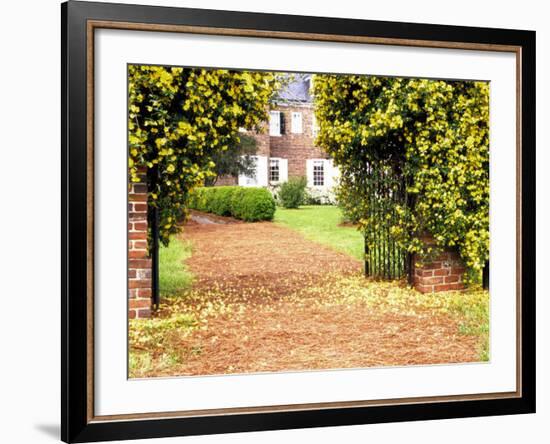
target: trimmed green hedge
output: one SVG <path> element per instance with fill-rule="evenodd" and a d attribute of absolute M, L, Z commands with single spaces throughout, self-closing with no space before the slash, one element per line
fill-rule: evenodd
<path fill-rule="evenodd" d="M 206 187 L 198 188 L 194 190 L 189 201 L 189 208 L 197 210 L 207 212 L 222 216 L 229 216 L 249 222 L 265 220 L 272 220 L 275 212 L 275 202 L 271 194 L 267 189 L 261 188 L 233 186 L 220 186 L 218 187 Z"/>

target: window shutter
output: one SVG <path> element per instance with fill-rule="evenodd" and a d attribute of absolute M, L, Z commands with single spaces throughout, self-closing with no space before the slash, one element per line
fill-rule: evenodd
<path fill-rule="evenodd" d="M 306 167 L 307 185 L 308 187 L 312 187 L 313 185 L 313 159 L 307 159 L 306 162 Z"/>
<path fill-rule="evenodd" d="M 279 159 L 279 173 L 280 177 L 279 178 L 279 182 L 286 182 L 288 179 L 288 159 L 284 159 L 283 158 Z"/>
<path fill-rule="evenodd" d="M 333 185 L 333 168 L 332 161 L 331 159 L 328 159 L 324 160 L 324 180 L 325 186 L 330 189 Z"/>
<path fill-rule="evenodd" d="M 251 156 L 252 161 L 253 160 L 255 172 L 251 176 L 247 176 L 242 174 L 239 174 L 238 179 L 238 185 L 241 186 L 254 186 L 257 184 L 258 162 L 258 158 L 255 156 Z"/>
<path fill-rule="evenodd" d="M 265 156 L 257 156 L 256 169 L 256 185 L 261 186 L 268 186 L 269 184 L 268 175 L 269 171 L 268 158 Z"/>
<path fill-rule="evenodd" d="M 302 132 L 302 113 L 300 112 L 292 112 L 291 115 L 292 120 L 291 123 L 291 132 L 297 134 L 301 134 Z"/>
<path fill-rule="evenodd" d="M 281 133 L 281 126 L 280 121 L 281 123 L 280 117 L 282 113 L 278 111 L 271 111 L 270 113 L 269 126 L 269 134 L 272 136 L 279 136 Z"/>
<path fill-rule="evenodd" d="M 279 112 L 280 122 L 279 127 L 280 125 L 280 135 L 285 134 L 285 119 L 284 114 L 283 112 Z"/>

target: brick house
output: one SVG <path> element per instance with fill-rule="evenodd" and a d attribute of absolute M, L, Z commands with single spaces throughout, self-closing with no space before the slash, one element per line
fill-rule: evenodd
<path fill-rule="evenodd" d="M 310 93 L 311 74 L 295 74 L 292 79 L 278 94 L 272 104 L 268 121 L 264 123 L 263 131 L 252 133 L 257 145 L 257 151 L 254 157 L 256 168 L 255 174 L 251 176 L 223 177 L 218 179 L 217 185 L 263 186 L 273 188 L 286 181 L 291 177 L 306 177 L 308 188 L 311 194 L 322 199 L 331 199 L 333 187 L 338 176 L 338 169 L 323 151 L 315 145 L 314 141 L 318 127 L 315 121 L 312 97 Z"/>

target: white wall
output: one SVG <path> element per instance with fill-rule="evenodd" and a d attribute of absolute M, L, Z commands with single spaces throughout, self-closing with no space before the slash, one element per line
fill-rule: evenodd
<path fill-rule="evenodd" d="M 0 8 L 2 69 L 0 73 L 3 89 L 0 113 L 2 168 L 1 175 L 2 215 L 0 219 L 2 295 L 0 390 L 1 441 L 11 443 L 33 443 L 56 442 L 59 418 L 59 317 L 60 233 L 59 78 L 59 2 L 55 0 L 29 0 L 24 2 L 4 2 Z M 162 1 L 117 0 L 119 2 L 331 16 L 400 21 L 528 29 L 536 29 L 538 33 L 537 70 L 538 110 L 538 265 L 539 277 L 550 266 L 548 255 L 542 252 L 550 248 L 548 228 L 550 177 L 542 168 L 550 163 L 549 140 L 546 129 L 550 114 L 545 103 L 549 98 L 550 29 L 544 2 L 531 0 L 517 1 L 493 1 L 463 0 L 459 3 L 444 3 L 435 0 L 371 2 L 321 0 L 311 1 L 280 0 L 273 2 L 212 0 Z M 538 413 L 534 415 L 345 427 L 157 440 L 153 442 L 218 443 L 309 443 L 438 443 L 491 442 L 508 443 L 524 441 L 539 443 L 547 442 L 550 418 L 549 365 L 550 323 L 545 322 L 550 310 L 548 281 L 538 280 Z"/>

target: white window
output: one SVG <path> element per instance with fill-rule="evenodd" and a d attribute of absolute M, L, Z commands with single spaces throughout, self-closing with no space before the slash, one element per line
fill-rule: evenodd
<path fill-rule="evenodd" d="M 280 111 L 270 111 L 269 128 L 269 132 L 270 136 L 280 136 L 281 134 L 281 115 Z"/>
<path fill-rule="evenodd" d="M 324 161 L 322 160 L 315 160 L 313 163 L 313 186 L 324 186 L 325 184 L 325 180 L 324 176 L 325 174 Z"/>
<path fill-rule="evenodd" d="M 280 180 L 280 163 L 279 159 L 270 159 L 269 182 L 279 182 Z"/>
<path fill-rule="evenodd" d="M 301 134 L 302 132 L 302 113 L 300 112 L 292 112 L 291 128 L 291 132 L 297 134 Z"/>
<path fill-rule="evenodd" d="M 276 184 L 282 183 L 288 181 L 288 159 L 282 158 L 269 158 L 269 167 L 267 171 L 267 179 L 269 183 Z"/>

